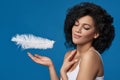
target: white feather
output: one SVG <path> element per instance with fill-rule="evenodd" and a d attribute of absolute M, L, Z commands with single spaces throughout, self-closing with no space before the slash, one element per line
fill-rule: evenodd
<path fill-rule="evenodd" d="M 27 34 L 29 35 L 25 34 L 21 35 L 18 34 L 14 37 L 12 37 L 11 41 L 16 42 L 16 44 L 21 46 L 23 49 L 27 49 L 31 48 L 36 49 L 44 49 L 53 48 L 53 45 L 55 41 L 44 38 L 35 36 L 31 34 Z"/>

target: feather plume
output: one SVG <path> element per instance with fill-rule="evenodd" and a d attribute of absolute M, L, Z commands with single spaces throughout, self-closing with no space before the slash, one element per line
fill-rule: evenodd
<path fill-rule="evenodd" d="M 44 49 L 53 48 L 53 45 L 55 41 L 44 38 L 35 36 L 31 34 L 27 34 L 29 35 L 25 34 L 21 35 L 18 34 L 14 37 L 12 37 L 11 41 L 16 42 L 16 44 L 20 46 L 24 49 L 31 49 L 29 48 L 38 49 Z"/>

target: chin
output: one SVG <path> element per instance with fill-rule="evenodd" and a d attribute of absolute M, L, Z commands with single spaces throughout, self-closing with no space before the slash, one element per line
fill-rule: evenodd
<path fill-rule="evenodd" d="M 78 44 L 82 44 L 80 43 L 82 42 L 73 40 L 73 43 L 77 45 Z"/>
<path fill-rule="evenodd" d="M 88 42 L 84 40 L 79 40 L 73 39 L 73 43 L 76 45 L 82 45 Z"/>

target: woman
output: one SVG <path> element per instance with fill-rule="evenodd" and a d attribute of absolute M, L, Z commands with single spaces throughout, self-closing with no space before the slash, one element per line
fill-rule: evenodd
<path fill-rule="evenodd" d="M 113 21 L 113 19 L 104 9 L 97 5 L 92 3 L 86 2 L 76 5 L 70 9 L 69 9 L 65 20 L 64 29 L 66 41 L 66 46 L 69 47 L 74 47 L 74 50 L 70 51 L 67 52 L 65 56 L 63 64 L 60 71 L 61 76 L 61 80 L 104 80 L 104 72 L 102 59 L 100 55 L 101 54 L 108 48 L 109 48 L 114 38 L 114 26 L 112 25 Z M 50 73 L 51 80 L 59 80 L 55 70 L 54 65 L 51 60 L 50 58 L 44 56 L 36 55 L 38 54 L 33 55 L 30 53 L 28 53 L 28 56 L 34 61 L 39 64 L 41 64 L 47 66 L 48 66 Z"/>

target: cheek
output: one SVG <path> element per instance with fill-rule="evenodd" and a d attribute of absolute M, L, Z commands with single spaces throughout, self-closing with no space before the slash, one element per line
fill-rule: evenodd
<path fill-rule="evenodd" d="M 94 38 L 94 31 L 90 31 L 88 32 L 84 32 L 83 35 L 84 37 L 89 38 Z"/>
<path fill-rule="evenodd" d="M 76 32 L 75 31 L 74 27 L 73 29 L 72 27 L 72 33 Z"/>

